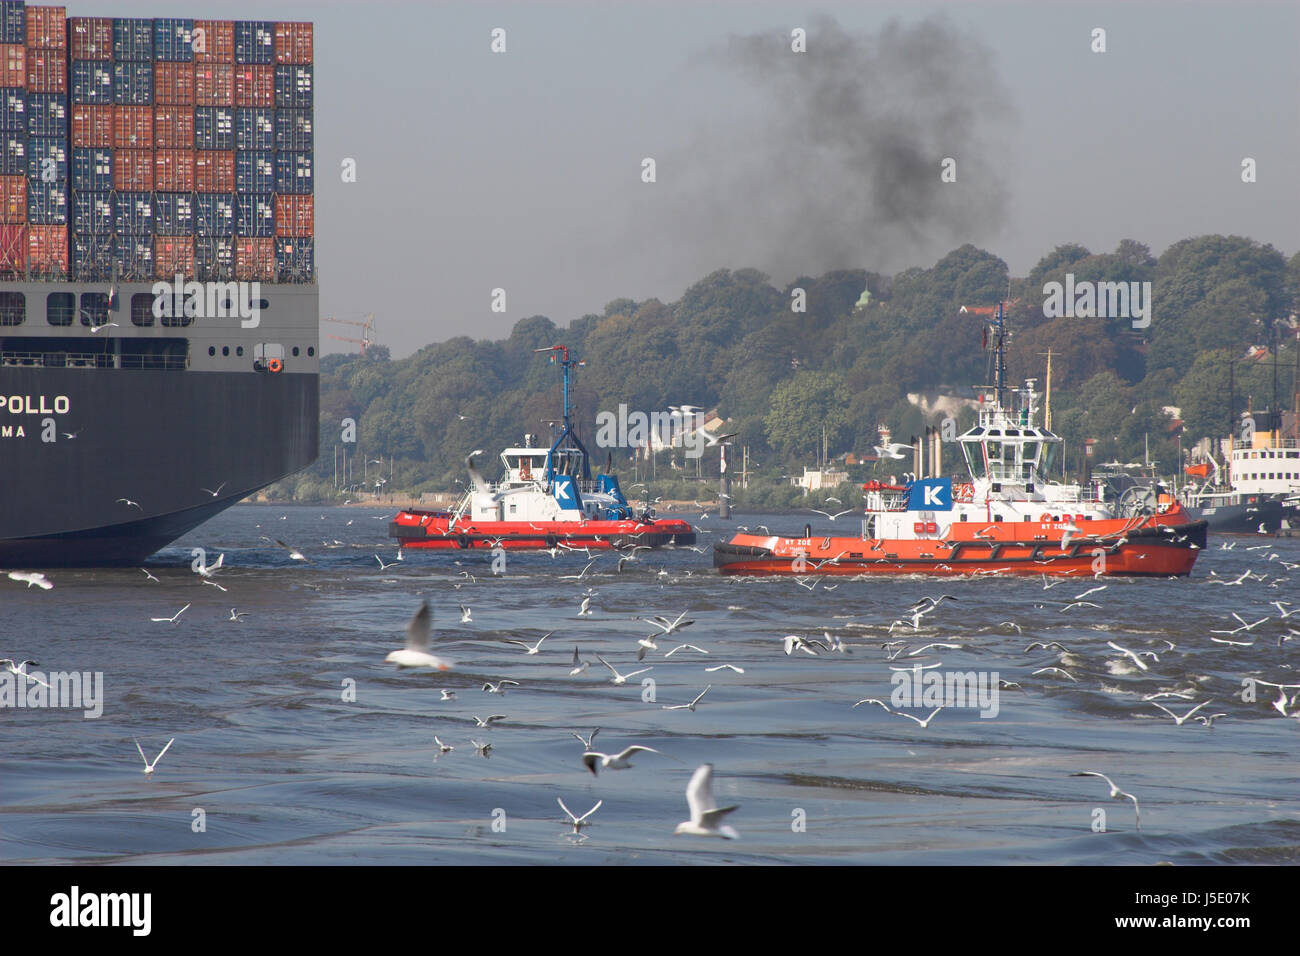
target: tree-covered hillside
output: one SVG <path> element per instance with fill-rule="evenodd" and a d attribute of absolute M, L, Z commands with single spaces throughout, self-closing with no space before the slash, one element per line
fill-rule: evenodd
<path fill-rule="evenodd" d="M 384 459 L 378 469 L 398 488 L 414 491 L 451 490 L 469 450 L 486 449 L 490 457 L 528 432 L 545 437 L 560 408 L 559 375 L 534 349 L 563 343 L 588 364 L 577 375 L 575 397 L 581 434 L 593 436 L 596 413 L 623 405 L 646 413 L 685 403 L 720 410 L 765 472 L 775 476 L 814 462 L 825 426 L 830 454 L 870 453 L 882 422 L 903 442 L 932 423 L 907 398 L 909 393 L 972 396 L 971 386 L 989 381 L 990 354 L 981 348 L 982 318 L 960 309 L 1011 300 L 1010 381 L 1032 376 L 1044 383 L 1047 351 L 1053 352 L 1053 429 L 1067 438 L 1073 468 L 1084 438 L 1097 439 L 1096 461 L 1141 459 L 1145 440 L 1166 471 L 1175 468 L 1175 447 L 1165 406 L 1179 406 L 1186 423 L 1183 445 L 1227 429 L 1228 362 L 1233 361 L 1239 409 L 1265 407 L 1272 397 L 1272 362 L 1244 359 L 1249 348 L 1280 343 L 1282 404 L 1292 395 L 1296 341 L 1291 318 L 1300 293 L 1300 253 L 1288 261 L 1278 250 L 1243 237 L 1212 235 L 1179 241 L 1157 258 L 1141 243 L 1125 239 L 1113 252 L 1096 254 L 1076 243 L 1055 247 L 1023 278 L 1011 278 L 1002 259 L 967 244 L 928 268 L 911 268 L 890 277 L 855 269 L 799 279 L 780 289 L 755 269 L 719 270 L 697 281 L 676 302 L 617 300 L 562 327 L 543 315 L 521 319 L 505 341 L 452 338 L 394 362 L 381 347 L 364 356 L 331 355 L 321 363 L 321 460 L 277 490 L 302 498 L 331 497 L 343 419 L 357 421 L 357 444 L 346 446 L 360 476 L 362 460 Z M 1067 272 L 1080 280 L 1152 282 L 1154 300 L 1150 328 L 1135 330 L 1127 319 L 1045 317 L 1044 285 L 1065 280 Z M 856 306 L 865 288 L 871 293 L 865 306 Z"/>

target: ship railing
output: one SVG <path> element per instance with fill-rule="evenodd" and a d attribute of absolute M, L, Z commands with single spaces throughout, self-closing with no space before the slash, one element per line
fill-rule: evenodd
<path fill-rule="evenodd" d="M 104 353 L 26 352 L 5 351 L 0 353 L 0 367 L 81 368 L 110 368 L 164 370 L 183 370 L 188 368 L 188 358 L 182 355 L 126 354 L 119 356 Z"/>
<path fill-rule="evenodd" d="M 1288 438 L 1271 439 L 1268 444 L 1257 446 L 1253 440 L 1234 439 L 1232 443 L 1232 450 L 1258 450 L 1291 449 L 1300 448 L 1300 440 Z"/>

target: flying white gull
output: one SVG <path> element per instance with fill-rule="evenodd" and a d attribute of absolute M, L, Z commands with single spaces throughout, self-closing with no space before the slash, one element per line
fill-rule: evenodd
<path fill-rule="evenodd" d="M 694 712 L 696 706 L 711 687 L 709 684 L 697 697 L 688 704 L 678 705 L 664 705 L 662 709 L 671 710 L 686 709 Z"/>
<path fill-rule="evenodd" d="M 143 773 L 150 776 L 154 771 L 157 763 L 167 751 L 174 741 L 173 737 L 151 763 L 146 757 L 137 738 L 135 741 L 136 746 L 145 765 Z"/>
<path fill-rule="evenodd" d="M 43 590 L 48 590 L 53 588 L 53 584 L 42 574 L 38 572 L 32 572 L 12 571 L 8 573 L 8 577 L 12 580 L 26 583 L 28 588 L 34 585 L 39 587 Z"/>
<path fill-rule="evenodd" d="M 453 665 L 449 660 L 433 655 L 429 651 L 432 629 L 432 613 L 426 599 L 406 627 L 407 642 L 405 649 L 390 651 L 384 662 L 396 664 L 399 670 L 409 668 L 428 668 L 444 671 L 450 670 Z"/>
<path fill-rule="evenodd" d="M 564 803 L 562 799 L 557 797 L 557 802 L 565 813 L 569 818 L 575 834 L 579 834 L 583 826 L 591 825 L 587 822 L 587 818 L 597 811 L 603 803 L 603 800 L 598 800 L 596 804 L 588 811 L 580 817 L 573 814 Z"/>
<path fill-rule="evenodd" d="M 596 659 L 609 669 L 613 675 L 611 682 L 616 685 L 621 685 L 625 684 L 627 680 L 638 674 L 646 672 L 654 668 L 650 667 L 641 669 L 629 673 L 625 675 L 621 674 L 598 654 Z"/>
<path fill-rule="evenodd" d="M 690 835 L 738 839 L 740 835 L 731 827 L 721 823 L 724 817 L 739 808 L 735 805 L 718 809 L 712 790 L 712 764 L 701 764 L 694 773 L 686 789 L 686 795 L 691 819 L 678 824 L 673 833 Z"/>
<path fill-rule="evenodd" d="M 661 753 L 655 749 L 637 745 L 633 745 L 614 755 L 606 754 L 589 750 L 582 755 L 582 762 L 593 775 L 598 775 L 598 769 L 626 769 L 631 767 L 630 758 L 638 752 Z"/>
<path fill-rule="evenodd" d="M 1108 776 L 1098 772 L 1080 772 L 1071 774 L 1071 776 L 1094 776 L 1103 779 L 1109 787 L 1109 797 L 1116 800 L 1123 799 L 1128 799 L 1134 802 L 1136 827 L 1140 830 L 1140 809 L 1137 798 L 1133 794 L 1120 790 Z"/>

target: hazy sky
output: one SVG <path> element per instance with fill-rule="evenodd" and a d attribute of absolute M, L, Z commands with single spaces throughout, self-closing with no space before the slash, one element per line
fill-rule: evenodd
<path fill-rule="evenodd" d="M 676 299 L 689 284 L 717 268 L 760 267 L 778 283 L 846 266 L 889 272 L 933 261 L 967 240 L 1000 255 L 1020 276 L 1057 243 L 1076 241 L 1102 252 L 1131 236 L 1159 251 L 1180 238 L 1212 232 L 1248 235 L 1292 255 L 1300 248 L 1300 3 L 1187 3 L 705 4 L 668 2 L 480 4 L 185 0 L 73 0 L 69 14 L 309 19 L 316 23 L 317 258 L 323 315 L 349 319 L 375 312 L 380 340 L 400 356 L 452 335 L 500 338 L 521 318 L 544 313 L 561 326 L 617 297 Z M 939 163 L 947 156 L 957 160 L 957 183 L 941 184 Z M 807 29 L 807 53 L 790 52 L 790 30 Z M 343 157 L 357 159 L 358 182 L 340 182 Z M 1258 182 L 1241 182 L 1242 158 L 1256 159 Z M 491 291 L 506 289 L 507 312 L 491 312 Z M 494 27 L 506 30 L 506 53 L 489 50 Z M 1106 29 L 1106 53 L 1090 51 L 1094 27 Z M 640 181 L 645 157 L 656 159 L 657 183 Z M 350 347 L 324 338 L 327 352 Z"/>

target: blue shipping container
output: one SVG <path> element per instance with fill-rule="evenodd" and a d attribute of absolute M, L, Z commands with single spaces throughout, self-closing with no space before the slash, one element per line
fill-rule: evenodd
<path fill-rule="evenodd" d="M 154 278 L 154 240 L 152 235 L 124 235 L 118 234 L 114 256 L 120 280 L 137 280 Z"/>
<path fill-rule="evenodd" d="M 305 195 L 313 193 L 313 154 L 308 152 L 280 152 L 275 154 L 275 180 L 277 193 Z"/>
<path fill-rule="evenodd" d="M 27 139 L 25 131 L 19 130 L 0 132 L 0 175 L 26 175 L 28 171 L 27 158 Z"/>
<path fill-rule="evenodd" d="M 275 111 L 275 149 L 281 151 L 303 151 L 310 152 L 314 149 L 313 138 L 313 114 L 311 110 L 299 109 L 283 109 Z"/>
<path fill-rule="evenodd" d="M 196 198 L 196 216 L 194 234 L 198 236 L 233 236 L 235 228 L 235 210 L 234 195 L 221 193 L 197 193 Z"/>
<path fill-rule="evenodd" d="M 237 21 L 235 25 L 235 61 L 239 64 L 273 64 L 274 23 L 265 21 Z"/>
<path fill-rule="evenodd" d="M 38 225 L 66 225 L 68 221 L 68 211 L 66 182 L 55 182 L 28 181 L 27 191 L 28 223 Z"/>
<path fill-rule="evenodd" d="M 26 40 L 25 15 L 25 6 L 23 0 L 3 0 L 0 4 L 0 43 L 7 44 L 25 44 Z"/>
<path fill-rule="evenodd" d="M 115 244 L 110 236 L 90 235 L 73 235 L 71 242 L 72 248 L 73 276 L 82 281 L 103 281 L 111 279 L 115 252 Z"/>
<path fill-rule="evenodd" d="M 308 65 L 294 65 L 282 64 L 276 66 L 274 79 L 275 105 L 277 109 L 292 108 L 310 109 L 313 105 L 312 85 L 313 75 L 313 67 Z"/>
<path fill-rule="evenodd" d="M 77 104 L 111 104 L 113 100 L 113 72 L 110 63 L 99 61 L 80 60 L 71 62 L 70 79 L 72 90 L 72 103 Z"/>
<path fill-rule="evenodd" d="M 74 191 L 72 207 L 72 230 L 75 235 L 100 236 L 111 235 L 114 223 L 113 208 L 113 194 L 107 191 L 93 192 L 82 192 Z"/>
<path fill-rule="evenodd" d="M 302 282 L 311 280 L 314 272 L 314 247 L 313 240 L 308 238 L 276 238 L 276 270 L 278 282 Z"/>
<path fill-rule="evenodd" d="M 154 72 L 152 62 L 118 62 L 113 64 L 113 102 L 122 105 L 153 105 Z"/>
<path fill-rule="evenodd" d="M 235 110 L 235 149 L 240 150 L 270 150 L 275 148 L 275 132 L 274 111 L 269 108 L 250 108 L 242 107 Z"/>
<path fill-rule="evenodd" d="M 113 22 L 113 59 L 120 62 L 127 61 L 153 61 L 153 21 L 149 19 L 129 18 L 115 18 Z"/>
<path fill-rule="evenodd" d="M 112 152 L 109 148 L 74 148 L 72 162 L 72 186 L 75 191 L 113 190 L 114 186 L 113 181 Z"/>
<path fill-rule="evenodd" d="M 27 110 L 28 132 L 30 136 L 51 136 L 66 137 L 68 133 L 67 100 L 63 94 L 55 93 L 27 93 Z"/>
<path fill-rule="evenodd" d="M 204 281 L 228 280 L 234 277 L 234 240 L 230 238 L 204 237 L 196 240 L 195 245 L 197 280 Z"/>
<path fill-rule="evenodd" d="M 14 87 L 0 88 L 0 130 L 27 130 L 26 113 L 26 93 L 22 88 Z"/>
<path fill-rule="evenodd" d="M 52 137 L 31 137 L 28 141 L 28 166 L 27 174 L 30 180 L 67 183 L 69 173 L 68 150 L 68 139 L 64 136 Z"/>
<path fill-rule="evenodd" d="M 192 193 L 157 192 L 155 196 L 154 210 L 155 214 L 155 233 L 160 236 L 189 236 L 194 234 L 194 202 Z"/>
<path fill-rule="evenodd" d="M 249 151 L 241 150 L 236 153 L 235 171 L 237 193 L 269 193 L 275 191 L 275 175 L 274 154 L 270 151 Z"/>
<path fill-rule="evenodd" d="M 234 125 L 234 109 L 227 107 L 198 107 L 195 111 L 195 148 L 203 150 L 222 150 L 229 151 L 235 149 Z"/>
<path fill-rule="evenodd" d="M 143 235 L 152 236 L 154 231 L 153 194 L 146 192 L 118 192 L 114 206 L 114 231 L 121 235 Z"/>
<path fill-rule="evenodd" d="M 155 18 L 153 22 L 153 44 L 155 61 L 181 62 L 189 62 L 193 61 L 192 37 L 194 20 L 182 18 Z"/>
<path fill-rule="evenodd" d="M 242 237 L 270 237 L 274 235 L 274 203 L 272 194 L 241 194 L 236 196 L 236 233 Z"/>

